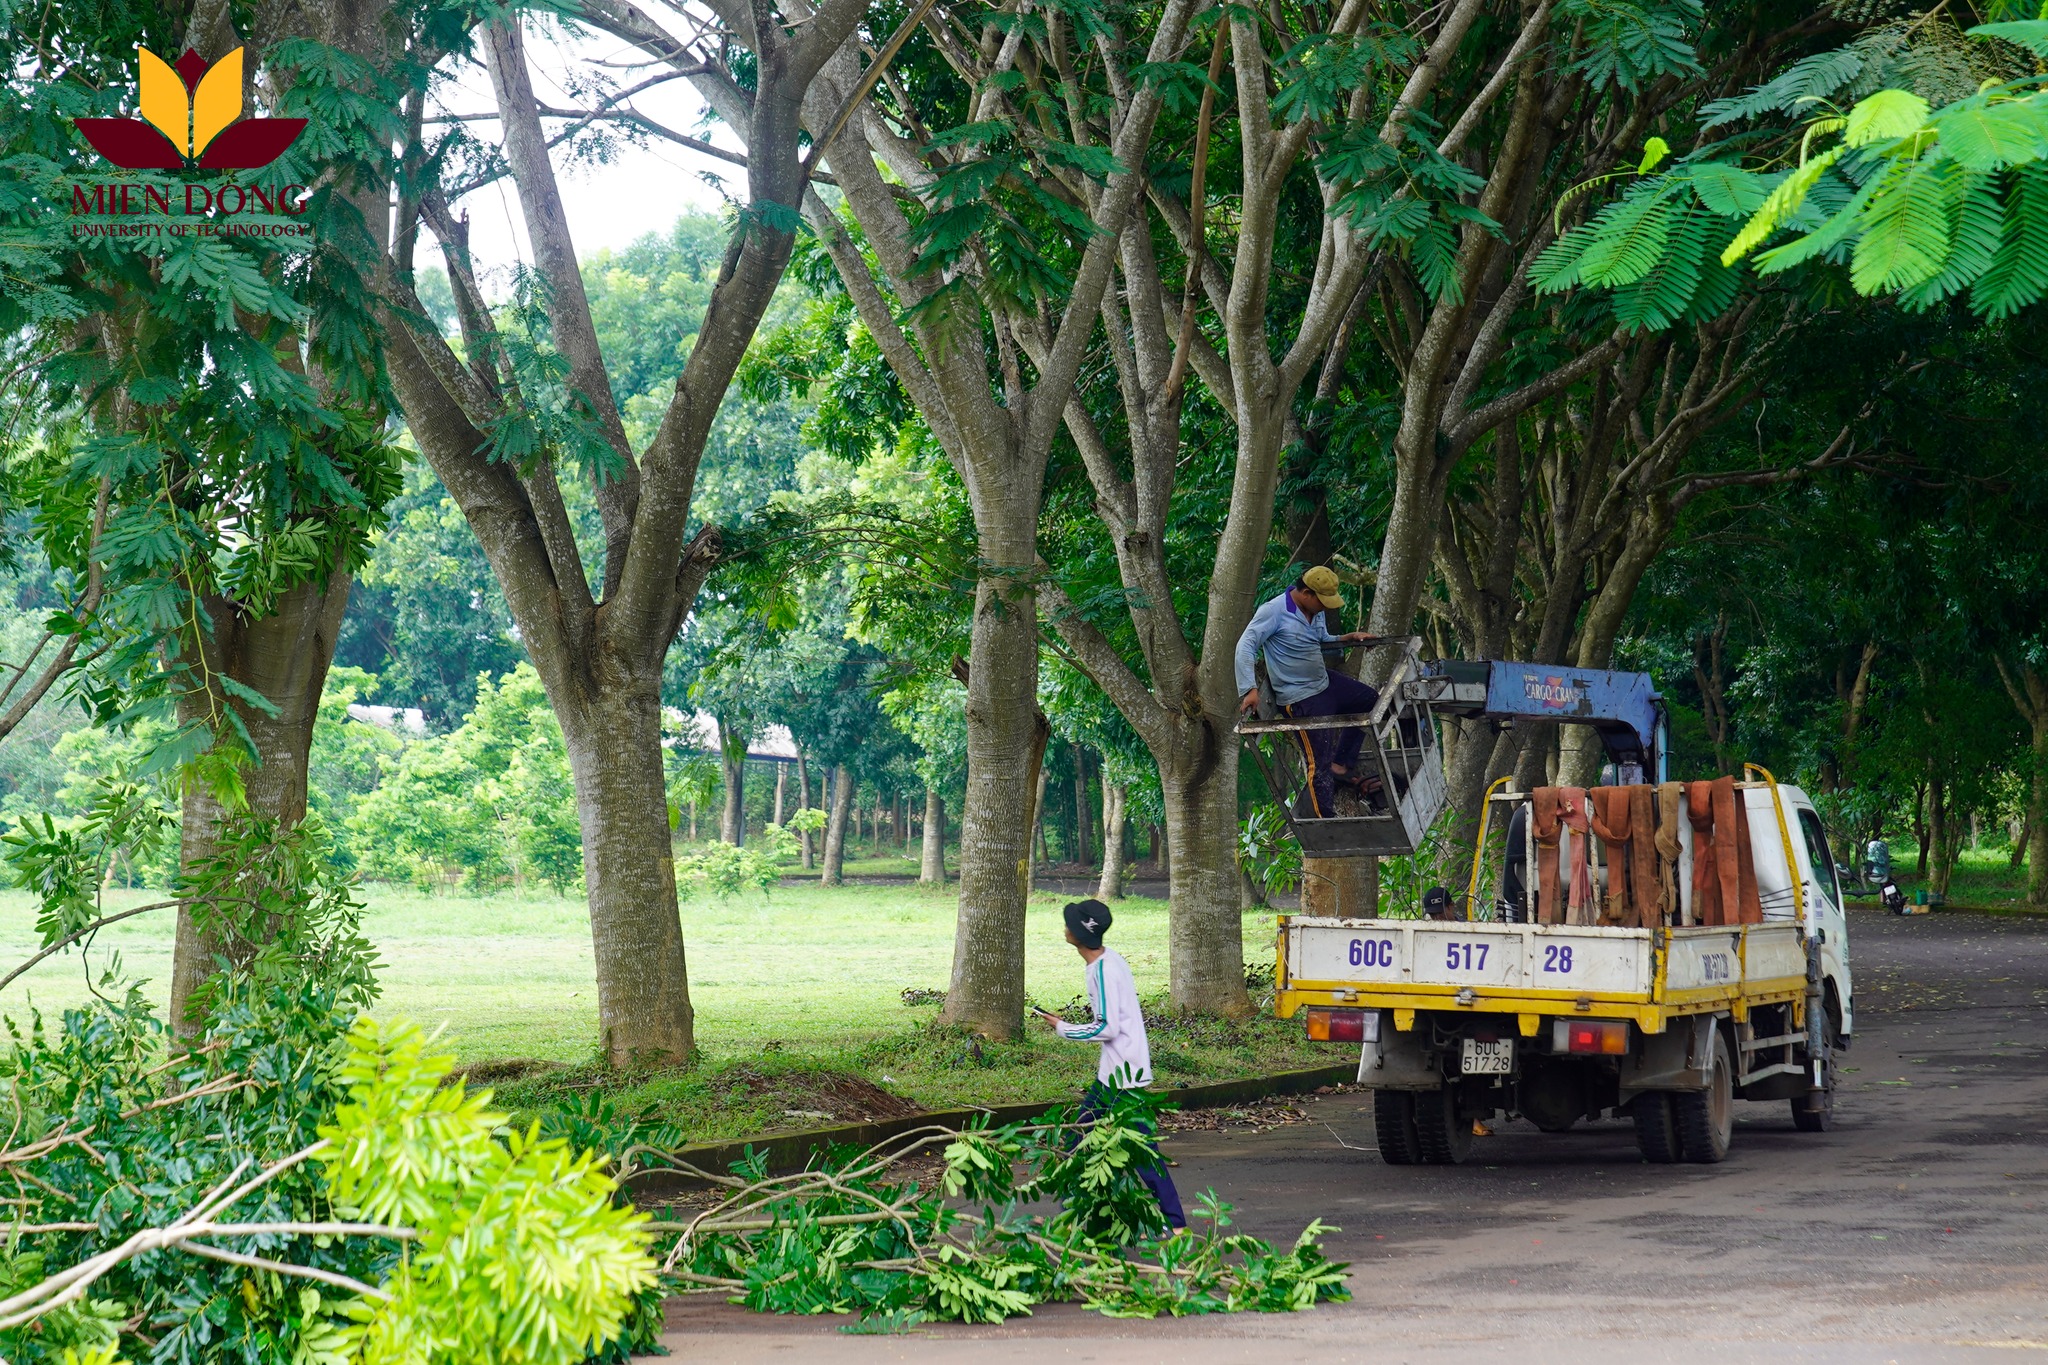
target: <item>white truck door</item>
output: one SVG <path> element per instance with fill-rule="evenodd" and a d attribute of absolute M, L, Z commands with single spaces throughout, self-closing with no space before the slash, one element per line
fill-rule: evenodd
<path fill-rule="evenodd" d="M 1843 1015 L 1842 1026 L 1844 1034 L 1853 1033 L 1851 980 L 1849 963 L 1847 923 L 1840 889 L 1835 876 L 1835 861 L 1819 817 L 1802 791 L 1788 790 L 1788 818 L 1796 819 L 1798 828 L 1795 840 L 1811 916 L 1825 934 L 1821 952 L 1823 973 L 1833 982 Z"/>

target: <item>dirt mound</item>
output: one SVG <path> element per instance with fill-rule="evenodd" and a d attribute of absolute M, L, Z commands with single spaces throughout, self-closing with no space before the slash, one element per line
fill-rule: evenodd
<path fill-rule="evenodd" d="M 913 1116 L 922 1112 L 922 1106 L 911 1100 L 891 1093 L 862 1077 L 840 1074 L 821 1074 L 811 1092 L 820 1101 L 818 1108 L 831 1111 L 835 1118 L 844 1122 L 870 1122 L 884 1119 Z"/>
<path fill-rule="evenodd" d="M 787 1072 L 769 1075 L 741 1066 L 725 1074 L 727 1082 L 753 1095 L 772 1099 L 783 1106 L 784 1126 L 797 1128 L 870 1122 L 917 1115 L 923 1108 L 912 1100 L 889 1092 L 863 1077 L 839 1072 Z"/>

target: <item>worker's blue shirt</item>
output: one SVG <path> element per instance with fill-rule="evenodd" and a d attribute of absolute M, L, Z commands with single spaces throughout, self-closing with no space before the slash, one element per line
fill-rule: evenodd
<path fill-rule="evenodd" d="M 1290 589 L 1259 607 L 1241 636 L 1235 651 L 1235 678 L 1240 695 L 1256 686 L 1255 659 L 1263 651 L 1274 702 L 1281 706 L 1291 705 L 1324 691 L 1329 682 L 1323 651 L 1325 644 L 1343 642 L 1324 625 L 1322 612 L 1308 618 L 1294 603 Z"/>

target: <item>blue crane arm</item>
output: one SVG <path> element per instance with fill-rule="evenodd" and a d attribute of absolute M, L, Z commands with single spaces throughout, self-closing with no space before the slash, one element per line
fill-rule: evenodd
<path fill-rule="evenodd" d="M 1586 724 L 1598 730 L 1606 750 L 1618 768 L 1635 766 L 1642 780 L 1663 781 L 1666 775 L 1666 721 L 1662 700 L 1649 674 L 1503 661 L 1438 660 L 1426 666 L 1425 677 L 1441 680 L 1433 706 L 1440 714 L 1503 721 Z"/>

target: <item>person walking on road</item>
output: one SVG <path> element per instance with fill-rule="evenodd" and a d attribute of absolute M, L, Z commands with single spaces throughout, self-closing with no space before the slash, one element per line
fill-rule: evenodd
<path fill-rule="evenodd" d="M 1363 631 L 1333 635 L 1322 621 L 1322 613 L 1344 606 L 1336 574 L 1325 566 L 1309 568 L 1291 588 L 1259 607 L 1237 642 L 1234 663 L 1243 712 L 1252 712 L 1260 702 L 1254 663 L 1263 653 L 1274 704 L 1290 719 L 1368 713 L 1378 701 L 1375 689 L 1345 674 L 1329 672 L 1323 655 L 1324 646 L 1375 643 L 1378 638 Z M 1356 767 L 1364 736 L 1362 727 L 1298 731 L 1314 817 L 1333 816 L 1335 783 L 1358 784 Z"/>
<path fill-rule="evenodd" d="M 1067 941 L 1077 949 L 1084 963 L 1087 994 L 1093 1017 L 1087 1024 L 1071 1024 L 1049 1011 L 1033 1007 L 1064 1039 L 1096 1043 L 1101 1047 L 1096 1085 L 1091 1087 L 1081 1106 L 1081 1121 L 1090 1123 L 1105 1109 L 1109 1091 L 1150 1086 L 1153 1076 L 1144 1021 L 1130 966 L 1120 954 L 1104 946 L 1103 937 L 1113 923 L 1109 908 L 1099 900 L 1091 899 L 1068 904 L 1063 911 Z M 1157 1199 L 1169 1225 L 1176 1230 L 1186 1226 L 1182 1204 L 1162 1156 L 1150 1167 L 1137 1172 Z"/>

